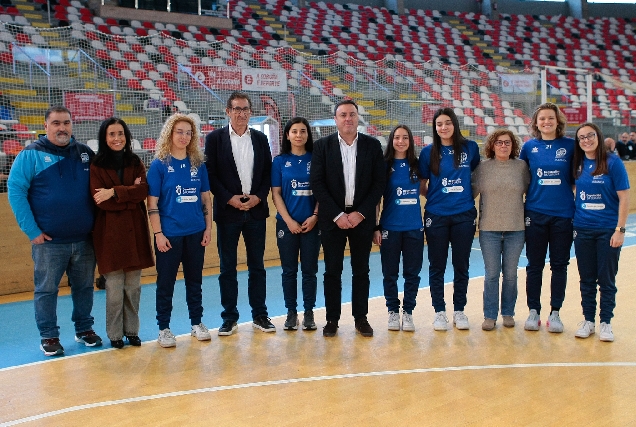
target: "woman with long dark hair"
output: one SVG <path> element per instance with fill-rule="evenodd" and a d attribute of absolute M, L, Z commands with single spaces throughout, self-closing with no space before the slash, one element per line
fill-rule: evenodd
<path fill-rule="evenodd" d="M 405 125 L 398 125 L 390 133 L 384 156 L 387 173 L 387 183 L 383 196 L 382 213 L 374 235 L 374 242 L 380 246 L 384 291 L 388 313 L 388 330 L 415 331 L 412 312 L 415 307 L 420 281 L 420 273 L 423 261 L 424 236 L 420 200 L 420 181 L 418 160 L 414 148 L 414 139 L 410 128 Z M 397 284 L 401 256 L 403 261 L 404 295 L 402 305 L 402 315 L 400 323 L 400 303 Z"/>
<path fill-rule="evenodd" d="M 586 338 L 595 333 L 596 302 L 597 288 L 600 292 L 600 340 L 610 342 L 614 340 L 611 323 L 616 302 L 616 278 L 620 252 L 625 238 L 625 227 L 629 210 L 629 180 L 624 164 L 617 155 L 606 152 L 601 131 L 597 125 L 588 122 L 579 126 L 576 132 L 576 144 L 574 152 L 573 167 L 575 183 L 574 244 L 580 278 L 581 301 L 584 318 L 574 336 L 581 338 Z"/>
<path fill-rule="evenodd" d="M 486 159 L 482 162 L 473 175 L 473 196 L 480 195 L 479 208 L 479 241 L 485 267 L 483 301 L 484 320 L 482 330 L 494 330 L 500 307 L 504 327 L 515 327 L 514 315 L 518 291 L 517 282 L 517 272 L 519 259 L 524 246 L 525 238 L 524 215 L 524 195 L 527 190 L 530 178 L 528 168 L 525 162 L 517 158 L 520 150 L 518 137 L 509 129 L 497 129 L 486 137 L 485 153 Z M 501 296 L 499 292 L 499 284 L 502 273 Z"/>
<path fill-rule="evenodd" d="M 545 103 L 536 108 L 532 118 L 531 131 L 535 138 L 526 142 L 521 149 L 520 158 L 528 164 L 531 177 L 525 203 L 525 229 L 527 265 L 526 270 L 526 290 L 529 313 L 523 329 L 536 332 L 540 328 L 541 290 L 546 257 L 549 248 L 551 283 L 550 314 L 547 321 L 547 331 L 554 333 L 563 333 L 563 324 L 558 313 L 564 301 L 567 279 L 567 270 L 572 242 L 572 220 L 574 213 L 572 166 L 572 158 L 574 150 L 574 139 L 565 136 L 566 117 L 555 104 Z"/>
<path fill-rule="evenodd" d="M 424 182 L 422 194 L 427 198 L 424 217 L 426 240 L 428 244 L 429 274 L 429 283 L 433 306 L 436 313 L 433 325 L 435 330 L 448 330 L 448 324 L 444 294 L 444 275 L 447 261 L 449 244 L 452 248 L 452 262 L 454 270 L 453 284 L 454 288 L 453 300 L 454 310 L 453 323 L 457 329 L 469 329 L 468 319 L 464 312 L 467 291 L 470 251 L 476 228 L 476 218 L 477 214 L 471 188 L 471 173 L 479 165 L 480 159 L 479 149 L 476 143 L 463 137 L 460 131 L 457 117 L 452 108 L 443 108 L 436 111 L 433 118 L 433 143 L 422 150 L 419 160 L 419 169 Z"/>
<path fill-rule="evenodd" d="M 98 136 L 98 152 L 90 167 L 90 186 L 94 200 L 98 208 L 93 233 L 94 246 L 100 274 L 104 275 L 106 283 L 106 324 L 107 334 L 114 348 L 124 348 L 124 336 L 132 346 L 140 346 L 138 313 L 141 289 L 140 284 L 141 270 L 154 265 L 151 249 L 146 210 L 144 203 L 148 193 L 145 168 L 139 157 L 131 150 L 131 134 L 126 124 L 122 119 L 111 117 L 101 124 Z"/>
<path fill-rule="evenodd" d="M 273 202 L 277 209 L 277 219 L 276 232 L 282 270 L 282 282 L 285 304 L 288 311 L 284 329 L 289 330 L 297 330 L 299 323 L 297 312 L 297 276 L 299 255 L 302 275 L 302 285 L 304 316 L 302 324 L 304 330 L 316 330 L 316 325 L 314 319 L 313 310 L 316 301 L 318 261 L 320 246 L 319 230 L 316 226 L 318 204 L 313 196 L 309 181 L 313 144 L 313 139 L 308 121 L 301 117 L 295 117 L 288 121 L 284 129 L 280 155 L 273 159 L 271 175 Z"/>

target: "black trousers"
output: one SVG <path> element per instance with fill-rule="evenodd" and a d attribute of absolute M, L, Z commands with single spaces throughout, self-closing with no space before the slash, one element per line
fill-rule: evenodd
<path fill-rule="evenodd" d="M 327 321 L 339 321 L 341 314 L 342 273 L 343 269 L 344 253 L 347 239 L 349 243 L 352 274 L 352 314 L 355 319 L 364 317 L 368 314 L 369 282 L 369 259 L 374 229 L 374 223 L 365 219 L 355 228 L 343 230 L 336 226 L 330 230 L 321 230 L 321 240 L 323 248 L 325 265 L 324 282 L 324 290 Z"/>

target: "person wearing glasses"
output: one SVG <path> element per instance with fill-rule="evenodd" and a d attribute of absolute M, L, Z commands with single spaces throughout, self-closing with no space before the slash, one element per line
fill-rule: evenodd
<path fill-rule="evenodd" d="M 266 220 L 269 216 L 268 196 L 271 184 L 272 158 L 267 136 L 258 130 L 248 128 L 253 103 L 245 92 L 233 92 L 227 101 L 226 112 L 229 118 L 229 124 L 208 134 L 205 141 L 206 162 L 213 199 L 214 220 L 217 224 L 217 244 L 220 261 L 220 274 L 218 278 L 223 309 L 221 315 L 223 322 L 217 333 L 221 336 L 228 336 L 236 332 L 239 313 L 237 308 L 238 290 L 237 267 L 237 252 L 239 239 L 242 233 L 246 249 L 248 273 L 248 295 L 254 327 L 264 332 L 275 332 L 275 328 L 268 316 L 266 304 L 266 272 L 264 266 L 264 257 L 266 233 Z"/>
<path fill-rule="evenodd" d="M 139 307 L 141 291 L 140 281 L 142 269 L 152 267 L 154 263 L 150 242 L 145 201 L 148 194 L 148 186 L 145 167 L 140 158 L 132 151 L 130 130 L 121 118 L 111 117 L 101 124 L 98 135 L 98 152 L 90 167 L 90 186 L 97 209 L 93 235 L 93 240 L 99 271 L 105 278 L 106 300 L 106 330 L 112 346 L 120 349 L 124 347 L 124 336 L 130 345 L 140 346 L 139 329 Z"/>
<path fill-rule="evenodd" d="M 616 302 L 616 277 L 621 248 L 624 242 L 625 228 L 629 210 L 629 181 L 625 166 L 618 156 L 606 152 L 602 142 L 602 134 L 598 126 L 592 123 L 583 123 L 576 131 L 576 145 L 574 153 L 573 166 L 575 185 L 574 243 L 580 280 L 581 303 L 584 319 L 580 324 L 575 336 L 579 338 L 586 338 L 595 333 L 595 325 L 597 301 L 597 288 L 600 292 L 600 340 L 610 342 L 614 340 L 611 323 Z"/>
<path fill-rule="evenodd" d="M 486 158 L 473 173 L 473 197 L 480 195 L 479 206 L 479 240 L 485 268 L 483 303 L 484 319 L 481 329 L 489 331 L 494 330 L 500 306 L 504 327 L 514 327 L 515 323 L 514 317 L 517 294 L 517 271 L 519 259 L 525 242 L 524 211 L 524 198 L 530 179 L 528 168 L 525 162 L 517 158 L 520 150 L 519 139 L 513 132 L 507 129 L 498 129 L 487 136 L 484 152 Z M 501 301 L 499 295 L 499 279 L 503 271 L 503 277 L 501 287 Z"/>
<path fill-rule="evenodd" d="M 191 117 L 181 114 L 173 114 L 165 123 L 157 142 L 155 158 L 150 166 L 147 178 L 149 186 L 147 205 L 149 217 L 154 236 L 157 276 L 156 301 L 157 318 L 159 329 L 158 344 L 163 347 L 176 347 L 176 339 L 169 327 L 171 318 L 173 294 L 179 265 L 182 264 L 186 291 L 186 299 L 191 325 L 191 335 L 200 341 L 210 340 L 211 336 L 206 326 L 202 322 L 203 309 L 202 304 L 202 272 L 206 247 L 211 241 L 211 198 L 207 172 L 203 155 L 199 147 L 200 136 L 196 124 Z"/>
<path fill-rule="evenodd" d="M 550 314 L 546 324 L 548 332 L 561 333 L 564 327 L 559 315 L 564 299 L 567 280 L 567 271 L 572 243 L 572 220 L 574 213 L 572 158 L 574 150 L 574 139 L 565 136 L 566 118 L 556 104 L 546 103 L 539 106 L 532 115 L 531 132 L 535 138 L 526 142 L 521 149 L 520 158 L 528 164 L 531 176 L 525 204 L 525 228 L 527 264 L 526 271 L 526 290 L 529 315 L 523 328 L 528 331 L 538 331 L 540 327 L 541 299 L 542 279 L 548 247 L 551 272 L 551 285 Z"/>
<path fill-rule="evenodd" d="M 413 134 L 407 125 L 398 125 L 390 132 L 384 156 L 386 167 L 387 184 L 384 192 L 382 215 L 374 233 L 374 243 L 380 246 L 384 292 L 388 314 L 388 330 L 413 332 L 415 328 L 412 313 L 415 306 L 421 278 L 420 273 L 423 261 L 424 235 L 420 201 L 421 179 L 420 181 L 418 159 L 415 153 Z M 400 301 L 398 297 L 398 278 L 401 256 L 403 260 L 404 296 L 402 306 L 402 315 L 400 323 Z"/>
<path fill-rule="evenodd" d="M 476 218 L 477 214 L 471 188 L 471 173 L 478 167 L 480 160 L 479 149 L 475 141 L 465 139 L 461 134 L 457 117 L 452 108 L 443 108 L 436 111 L 433 118 L 433 143 L 425 147 L 420 154 L 419 169 L 424 182 L 423 193 L 427 199 L 424 218 L 426 240 L 428 244 L 429 274 L 429 284 L 435 315 L 433 325 L 435 331 L 447 331 L 448 325 L 444 295 L 444 278 L 447 262 L 449 245 L 452 249 L 452 261 L 454 272 L 453 285 L 454 289 L 453 300 L 453 323 L 458 330 L 469 330 L 469 322 L 464 310 L 467 300 L 470 252 L 476 229 Z"/>
<path fill-rule="evenodd" d="M 282 269 L 282 283 L 285 305 L 288 311 L 284 326 L 284 330 L 297 330 L 299 323 L 297 308 L 297 278 L 299 255 L 302 274 L 302 286 L 304 313 L 302 325 L 304 330 L 316 330 L 313 310 L 316 301 L 318 261 L 320 246 L 320 232 L 316 226 L 318 219 L 318 205 L 314 197 L 309 180 L 313 147 L 313 139 L 308 121 L 301 117 L 295 117 L 288 121 L 284 129 L 280 155 L 273 160 L 272 171 L 272 198 L 277 210 L 276 234 Z"/>

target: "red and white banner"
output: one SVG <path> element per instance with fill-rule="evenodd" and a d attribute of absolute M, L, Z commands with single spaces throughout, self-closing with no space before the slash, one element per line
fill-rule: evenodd
<path fill-rule="evenodd" d="M 585 122 L 587 115 L 587 111 L 586 107 L 564 107 L 566 108 L 561 108 L 561 110 L 565 116 L 568 124 L 580 124 Z"/>
<path fill-rule="evenodd" d="M 507 93 L 511 93 L 515 92 L 520 93 L 530 93 L 536 90 L 536 76 L 531 74 L 500 74 L 501 80 L 502 92 Z"/>
<path fill-rule="evenodd" d="M 287 92 L 287 76 L 285 70 L 245 69 L 226 67 L 198 65 L 193 65 L 190 70 L 197 80 L 193 82 L 193 86 L 197 85 L 197 81 L 212 89 L 253 91 L 274 91 Z"/>
<path fill-rule="evenodd" d="M 239 68 L 198 65 L 192 65 L 191 70 L 196 79 L 211 89 L 232 90 L 232 91 L 241 90 L 241 69 Z M 193 82 L 193 86 L 196 86 L 196 82 Z"/>
<path fill-rule="evenodd" d="M 71 113 L 73 121 L 92 120 L 102 121 L 110 117 L 114 116 L 114 94 L 99 94 L 83 92 L 64 92 L 64 105 Z"/>

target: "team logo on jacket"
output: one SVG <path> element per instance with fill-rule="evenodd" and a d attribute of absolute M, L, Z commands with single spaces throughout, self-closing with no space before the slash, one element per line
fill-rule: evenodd
<path fill-rule="evenodd" d="M 559 148 L 556 152 L 556 158 L 560 158 L 564 157 L 567 153 L 567 150 L 564 148 Z"/>
<path fill-rule="evenodd" d="M 462 151 L 460 158 L 461 156 L 460 163 L 464 163 L 468 160 L 468 156 L 467 153 L 463 152 Z"/>
<path fill-rule="evenodd" d="M 192 178 L 196 177 L 198 173 L 198 168 L 197 168 L 193 166 L 190 171 L 191 177 Z"/>
<path fill-rule="evenodd" d="M 88 153 L 81 153 L 80 156 L 82 163 L 88 163 L 90 159 Z"/>

